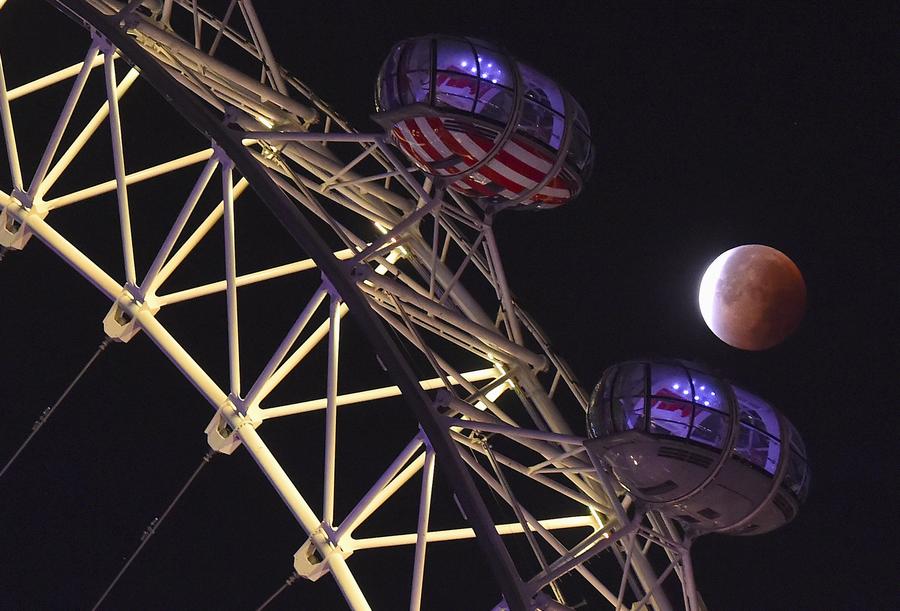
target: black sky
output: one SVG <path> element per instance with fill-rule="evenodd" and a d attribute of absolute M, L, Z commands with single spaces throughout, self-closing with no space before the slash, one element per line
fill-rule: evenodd
<path fill-rule="evenodd" d="M 280 61 L 362 130 L 372 130 L 373 83 L 382 59 L 396 39 L 432 32 L 460 33 L 493 40 L 561 82 L 581 102 L 591 121 L 597 157 L 593 178 L 579 199 L 557 211 L 504 214 L 495 224 L 510 281 L 520 302 L 536 317 L 586 386 L 613 362 L 644 355 L 666 355 L 705 362 L 780 407 L 806 439 L 813 476 L 810 497 L 795 522 L 772 534 L 749 538 L 705 537 L 695 547 L 698 583 L 711 610 L 897 609 L 892 493 L 897 462 L 892 388 L 897 379 L 898 258 L 889 247 L 900 225 L 896 207 L 896 146 L 896 103 L 886 95 L 896 76 L 894 56 L 882 43 L 897 23 L 897 13 L 812 5 L 751 10 L 738 3 L 695 3 L 679 6 L 575 2 L 329 3 L 319 6 L 258 0 L 258 10 Z M 206 450 L 201 433 L 210 411 L 143 337 L 104 356 L 0 485 L 0 609 L 71 609 L 89 606 Z M 286 512 L 241 452 L 212 464 L 109 601 L 113 609 L 249 608 L 267 595 L 290 570 L 290 557 L 302 541 Z M 42 409 L 58 395 L 101 339 L 100 320 L 109 305 L 35 241 L 21 254 L 10 254 L 0 265 L 0 321 L 3 337 L 0 458 L 12 452 Z M 726 249 L 745 243 L 762 243 L 782 250 L 797 263 L 808 283 L 808 316 L 785 344 L 761 353 L 740 352 L 721 343 L 704 327 L 695 298 L 705 265 Z M 0 12 L 0 45 L 51 45 L 66 20 L 48 19 L 45 32 L 20 32 L 10 19 L 16 0 Z M 309 591 L 337 597 L 329 579 L 289 589 L 279 608 L 329 608 L 300 605 Z M 432 608 L 464 609 L 465 603 L 435 604 Z"/>

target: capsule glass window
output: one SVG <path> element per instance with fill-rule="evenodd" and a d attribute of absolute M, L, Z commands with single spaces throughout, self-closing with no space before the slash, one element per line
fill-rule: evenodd
<path fill-rule="evenodd" d="M 452 108 L 471 113 L 475 105 L 475 101 L 478 88 L 478 79 L 474 77 L 452 72 L 437 72 L 435 76 L 435 105 Z"/>
<path fill-rule="evenodd" d="M 707 408 L 695 406 L 693 425 L 690 434 L 690 439 L 701 444 L 717 448 L 723 448 L 730 431 L 730 418 L 724 413 Z"/>
<path fill-rule="evenodd" d="M 398 76 L 401 101 L 405 104 L 411 104 L 419 102 L 429 103 L 430 94 L 432 66 L 431 57 L 431 40 L 417 40 L 407 45 L 400 63 L 400 68 Z"/>
<path fill-rule="evenodd" d="M 778 440 L 754 427 L 750 426 L 744 422 L 741 422 L 734 450 L 735 455 L 752 464 L 763 469 L 770 474 L 775 475 L 780 455 L 780 444 Z"/>
<path fill-rule="evenodd" d="M 477 76 L 478 70 L 475 54 L 472 45 L 466 41 L 455 39 L 437 39 L 436 64 L 436 70 L 460 73 L 473 76 Z"/>
<path fill-rule="evenodd" d="M 620 367 L 615 379 L 615 383 L 613 394 L 616 397 L 643 397 L 645 393 L 645 365 L 642 363 L 628 363 Z"/>
<path fill-rule="evenodd" d="M 405 45 L 396 45 L 385 62 L 384 66 L 380 73 L 378 86 L 379 96 L 379 110 L 384 111 L 391 110 L 400 105 L 400 97 L 398 89 L 398 64 Z"/>
<path fill-rule="evenodd" d="M 723 389 L 722 383 L 717 379 L 705 374 L 692 370 L 690 371 L 694 386 L 693 391 L 696 397 L 695 402 L 699 405 L 721 411 L 728 411 L 726 393 Z"/>

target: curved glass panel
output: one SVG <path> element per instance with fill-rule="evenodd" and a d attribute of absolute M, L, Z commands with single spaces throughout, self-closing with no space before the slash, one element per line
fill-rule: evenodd
<path fill-rule="evenodd" d="M 645 367 L 643 363 L 629 363 L 621 366 L 620 367 L 615 380 L 615 384 L 613 392 L 613 396 L 617 397 L 626 396 L 639 396 L 643 397 L 645 393 Z"/>
<path fill-rule="evenodd" d="M 474 75 L 478 74 L 478 69 L 475 55 L 472 45 L 465 41 L 454 39 L 437 39 L 436 62 L 436 69 Z"/>
<path fill-rule="evenodd" d="M 492 84 L 504 86 L 510 89 L 514 89 L 515 84 L 514 74 L 512 66 L 505 55 L 493 49 L 487 48 L 479 45 L 476 49 L 478 62 L 478 76 L 483 80 Z"/>
<path fill-rule="evenodd" d="M 584 169 L 590 155 L 590 141 L 588 136 L 582 131 L 576 128 L 571 139 L 568 152 L 568 162 L 576 167 L 580 170 Z"/>
<path fill-rule="evenodd" d="M 780 439 L 780 430 L 777 412 L 772 406 L 758 397 L 737 387 L 733 387 L 738 401 L 739 420 L 744 424 L 754 428 L 773 437 L 776 441 Z"/>
<path fill-rule="evenodd" d="M 703 373 L 698 372 L 694 370 L 690 370 L 690 374 L 693 380 L 695 397 L 699 397 L 695 401 L 700 405 L 722 411 L 728 411 L 727 396 L 724 386 L 718 379 Z"/>
<path fill-rule="evenodd" d="M 783 486 L 787 488 L 797 497 L 800 502 L 804 502 L 808 487 L 808 467 L 806 461 L 795 452 L 791 452 L 787 469 L 783 482 Z"/>
<path fill-rule="evenodd" d="M 475 98 L 478 87 L 478 80 L 473 76 L 450 72 L 437 72 L 435 76 L 435 105 L 454 108 L 468 112 L 472 111 L 475 105 Z"/>
<path fill-rule="evenodd" d="M 549 109 L 528 100 L 524 100 L 522 110 L 517 127 L 518 133 L 545 144 L 549 144 L 551 138 L 553 125 L 553 113 Z"/>
<path fill-rule="evenodd" d="M 780 444 L 778 440 L 741 421 L 739 431 L 734 450 L 736 455 L 774 475 L 777 468 L 780 454 Z"/>
<path fill-rule="evenodd" d="M 690 378 L 689 380 L 686 370 L 682 367 L 667 365 L 654 364 L 651 368 L 651 379 L 650 394 L 654 396 L 677 399 L 685 401 L 692 401 Z"/>
<path fill-rule="evenodd" d="M 649 429 L 650 434 L 665 435 L 682 438 L 687 437 L 688 431 L 688 426 L 683 423 L 659 419 L 651 417 Z"/>
<path fill-rule="evenodd" d="M 805 459 L 807 457 L 805 445 L 802 438 L 797 430 L 792 423 L 788 421 L 787 424 L 791 434 L 791 449 L 796 452 Z"/>
<path fill-rule="evenodd" d="M 428 102 L 430 97 L 431 65 L 431 40 L 418 40 L 406 45 L 401 58 L 398 73 L 398 87 L 400 94 L 400 98 L 403 104 L 411 104 L 419 102 Z"/>
<path fill-rule="evenodd" d="M 558 86 L 554 81 L 530 67 L 520 63 L 519 68 L 522 80 L 522 94 L 525 98 L 543 106 L 561 115 L 565 115 L 565 106 L 562 94 Z"/>
<path fill-rule="evenodd" d="M 615 432 L 620 432 L 630 430 L 643 430 L 645 422 L 644 413 L 644 397 L 616 397 L 612 403 L 612 419 Z"/>
<path fill-rule="evenodd" d="M 668 420 L 683 423 L 689 425 L 693 411 L 693 404 L 688 401 L 683 401 L 675 399 L 656 397 L 650 397 L 650 404 L 651 418 Z"/>
<path fill-rule="evenodd" d="M 506 124 L 509 120 L 515 105 L 515 100 L 513 91 L 502 86 L 483 80 L 480 82 L 478 102 L 475 108 L 475 113 L 484 118 L 501 123 Z"/>
<path fill-rule="evenodd" d="M 584 132 L 589 135 L 591 130 L 590 129 L 590 124 L 587 118 L 587 116 L 583 108 L 578 103 L 573 101 L 573 106 L 574 104 L 576 114 L 575 125 Z"/>
<path fill-rule="evenodd" d="M 379 75 L 378 86 L 378 110 L 381 111 L 391 110 L 397 107 L 400 102 L 399 92 L 397 86 L 398 81 L 397 74 L 399 60 L 405 45 L 396 45 L 383 65 Z"/>
<path fill-rule="evenodd" d="M 718 448 L 722 448 L 727 440 L 730 429 L 730 419 L 727 414 L 698 406 L 695 409 L 693 426 L 690 433 L 690 439 L 708 446 Z"/>
<path fill-rule="evenodd" d="M 565 128 L 565 102 L 561 91 L 554 81 L 524 64 L 518 64 L 522 81 L 523 106 L 518 128 L 519 133 L 559 150 Z"/>

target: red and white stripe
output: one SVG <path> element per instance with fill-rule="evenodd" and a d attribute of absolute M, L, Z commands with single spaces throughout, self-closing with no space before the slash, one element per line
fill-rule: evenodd
<path fill-rule="evenodd" d="M 517 137 L 510 139 L 487 163 L 471 174 L 466 172 L 486 157 L 494 144 L 493 140 L 473 129 L 464 131 L 448 128 L 440 117 L 416 117 L 397 122 L 392 130 L 393 138 L 409 157 L 425 171 L 434 175 L 459 178 L 450 187 L 472 197 L 498 196 L 511 200 L 532 189 L 543 180 L 552 168 L 554 159 L 536 145 Z M 535 194 L 524 202 L 550 206 L 560 205 L 571 199 L 575 183 L 565 172 L 560 172 Z M 454 165 L 435 168 L 431 165 L 455 156 L 459 159 Z"/>

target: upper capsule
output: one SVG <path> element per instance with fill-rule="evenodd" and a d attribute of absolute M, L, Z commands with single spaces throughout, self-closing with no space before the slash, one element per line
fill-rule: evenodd
<path fill-rule="evenodd" d="M 547 208 L 562 205 L 579 194 L 591 169 L 593 154 L 586 114 L 573 97 L 547 76 L 517 61 L 492 44 L 472 38 L 430 35 L 398 42 L 382 66 L 376 88 L 376 120 L 391 132 L 392 139 L 414 163 L 429 175 L 446 179 L 451 189 L 490 205 L 511 204 L 533 208 Z"/>

